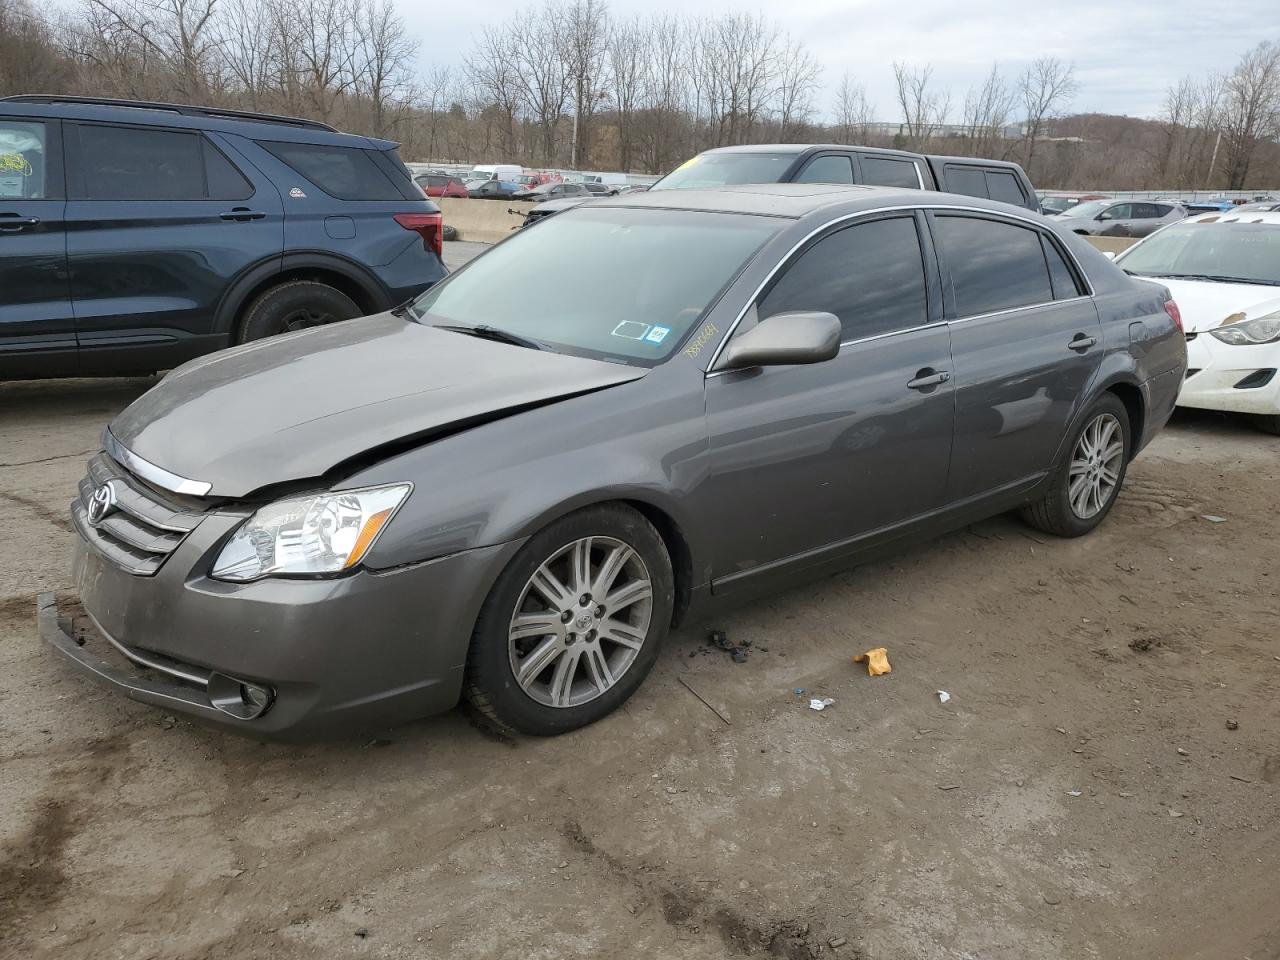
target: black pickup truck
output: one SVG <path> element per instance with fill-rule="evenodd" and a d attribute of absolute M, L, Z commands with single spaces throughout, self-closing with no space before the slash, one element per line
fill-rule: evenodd
<path fill-rule="evenodd" d="M 711 189 L 734 184 L 785 182 L 844 183 L 902 187 L 938 191 L 992 199 L 1040 212 L 1038 197 L 1024 171 L 1017 163 L 976 158 L 927 155 L 872 147 L 826 144 L 773 144 L 716 148 L 696 155 L 650 187 L 650 190 Z M 544 202 L 531 210 L 526 218 L 526 225 L 585 201 L 577 198 Z"/>

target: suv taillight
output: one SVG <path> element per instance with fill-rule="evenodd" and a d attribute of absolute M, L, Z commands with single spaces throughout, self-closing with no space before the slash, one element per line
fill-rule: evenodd
<path fill-rule="evenodd" d="M 1183 323 L 1179 307 L 1174 300 L 1171 299 L 1164 302 L 1164 308 L 1166 312 L 1175 323 L 1180 333 L 1184 331 Z"/>
<path fill-rule="evenodd" d="M 441 213 L 434 213 L 426 214 L 415 213 L 411 214 L 399 214 L 394 216 L 395 221 L 404 228 L 417 233 L 421 235 L 426 248 L 442 258 L 443 254 L 443 225 Z"/>

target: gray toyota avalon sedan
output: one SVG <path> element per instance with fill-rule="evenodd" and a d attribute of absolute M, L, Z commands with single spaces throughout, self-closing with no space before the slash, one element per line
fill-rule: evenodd
<path fill-rule="evenodd" d="M 93 629 L 74 640 L 52 597 L 40 598 L 41 633 L 70 661 L 133 698 L 259 737 L 346 733 L 450 709 L 463 695 L 499 725 L 532 734 L 555 734 L 592 722 L 620 706 L 645 678 L 671 625 L 755 593 L 1013 508 L 1036 528 L 1065 537 L 1086 534 L 1107 516 L 1133 457 L 1170 416 L 1187 361 L 1177 309 L 1162 286 L 1129 277 L 1067 230 L 1018 208 L 969 197 L 882 188 L 789 184 L 637 194 L 585 205 L 511 237 L 398 311 L 261 341 L 196 360 L 172 372 L 112 422 L 71 506 L 76 536 L 75 581 Z"/>

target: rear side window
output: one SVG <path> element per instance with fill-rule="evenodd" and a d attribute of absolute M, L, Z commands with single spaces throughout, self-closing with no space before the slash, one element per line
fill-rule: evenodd
<path fill-rule="evenodd" d="M 886 157 L 860 155 L 860 164 L 863 184 L 903 187 L 920 189 L 920 182 L 916 165 L 913 161 Z"/>
<path fill-rule="evenodd" d="M 984 198 L 988 197 L 988 190 L 984 174 L 980 169 L 948 165 L 945 169 L 947 191 L 953 193 Z"/>
<path fill-rule="evenodd" d="M 219 200 L 246 200 L 254 194 L 254 188 L 238 169 L 206 138 L 202 137 L 208 198 Z"/>
<path fill-rule="evenodd" d="M 988 195 L 990 199 L 1025 207 L 1026 200 L 1016 177 L 1011 172 L 987 170 L 985 174 Z"/>
<path fill-rule="evenodd" d="M 261 146 L 327 194 L 338 199 L 375 201 L 403 199 L 401 192 L 366 151 L 358 148 L 285 142 L 257 141 Z"/>
<path fill-rule="evenodd" d="M 46 184 L 47 148 L 46 126 L 43 122 L 0 118 L 0 199 L 45 199 L 48 195 Z"/>
<path fill-rule="evenodd" d="M 83 179 L 84 198 L 94 200 L 188 200 L 207 199 L 203 173 L 203 137 L 195 132 L 88 124 L 78 126 L 80 173 Z"/>
<path fill-rule="evenodd" d="M 1081 291 L 1078 286 L 1074 276 L 1054 243 L 1042 235 L 1041 238 L 1052 284 L 1054 299 L 1059 300 L 1072 298 L 1081 295 Z"/>
<path fill-rule="evenodd" d="M 835 155 L 819 156 L 811 161 L 797 177 L 795 182 L 806 183 L 850 184 L 854 182 L 851 158 L 847 156 Z"/>
<path fill-rule="evenodd" d="M 920 326 L 928 323 L 926 285 L 922 255 L 914 218 L 907 216 L 872 221 L 847 227 L 818 241 L 797 258 L 758 304 L 760 318 L 794 311 L 820 311 L 834 313 L 841 321 L 843 340 L 858 339 Z"/>
<path fill-rule="evenodd" d="M 1054 297 L 1045 257 L 1038 231 L 1000 221 L 970 217 L 935 215 L 935 239 L 945 263 L 955 304 L 955 316 L 962 318 L 1052 301 Z"/>

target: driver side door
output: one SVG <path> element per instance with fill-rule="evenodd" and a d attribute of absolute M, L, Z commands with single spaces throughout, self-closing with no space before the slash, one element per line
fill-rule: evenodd
<path fill-rule="evenodd" d="M 908 210 L 838 226 L 803 245 L 765 286 L 736 332 L 744 332 L 758 318 L 797 311 L 828 311 L 841 319 L 842 344 L 836 359 L 811 365 L 766 367 L 707 374 L 708 473 L 705 498 L 716 535 L 712 559 L 713 591 L 722 594 L 772 571 L 801 568 L 852 553 L 941 505 L 947 482 L 954 419 L 949 331 L 943 321 L 940 284 L 924 217 Z"/>

